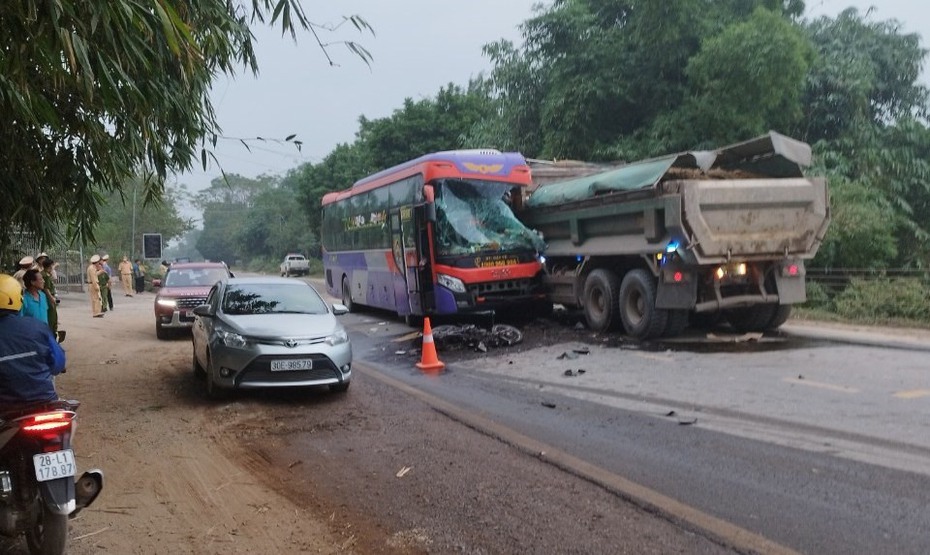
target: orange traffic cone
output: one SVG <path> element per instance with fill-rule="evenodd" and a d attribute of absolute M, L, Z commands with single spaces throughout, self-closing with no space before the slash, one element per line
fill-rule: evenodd
<path fill-rule="evenodd" d="M 434 342 L 429 318 L 425 316 L 424 321 L 423 341 L 422 348 L 421 361 L 415 365 L 423 371 L 438 371 L 443 369 L 445 365 L 438 358 Z"/>

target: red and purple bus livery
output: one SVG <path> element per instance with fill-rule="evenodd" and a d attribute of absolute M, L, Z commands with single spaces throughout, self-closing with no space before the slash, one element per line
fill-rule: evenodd
<path fill-rule="evenodd" d="M 541 236 L 525 227 L 514 215 L 509 203 L 522 201 L 524 188 L 531 183 L 531 173 L 522 155 L 491 150 L 461 150 L 429 154 L 361 179 L 348 190 L 326 194 L 322 200 L 323 219 L 322 232 L 323 260 L 327 290 L 351 309 L 358 304 L 386 309 L 408 318 L 421 316 L 463 314 L 516 309 L 545 304 L 540 257 L 544 246 Z"/>

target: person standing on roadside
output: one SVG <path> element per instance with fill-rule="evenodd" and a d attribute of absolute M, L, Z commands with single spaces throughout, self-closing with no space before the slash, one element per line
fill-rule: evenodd
<path fill-rule="evenodd" d="M 98 271 L 102 271 L 100 256 L 95 254 L 90 259 L 90 263 L 86 270 L 86 282 L 87 282 L 93 317 L 103 317 L 101 291 L 99 283 Z"/>
<path fill-rule="evenodd" d="M 118 269 L 122 286 L 126 297 L 133 297 L 133 269 L 132 264 L 129 260 L 127 255 L 123 255 L 122 259 L 118 266 Z"/>
<path fill-rule="evenodd" d="M 65 371 L 66 355 L 47 326 L 31 318 L 22 317 L 19 313 L 23 305 L 23 291 L 14 277 L 0 273 L 0 406 L 6 407 L 18 403 L 45 401 L 57 399 L 53 376 Z"/>
<path fill-rule="evenodd" d="M 132 265 L 132 269 L 135 285 L 135 292 L 139 294 L 144 293 L 145 271 L 145 267 L 143 262 L 137 258 Z"/>
<path fill-rule="evenodd" d="M 34 258 L 30 256 L 26 256 L 19 261 L 17 270 L 12 276 L 20 283 L 23 288 L 25 288 L 24 277 L 25 272 L 30 269 L 35 268 L 35 262 Z"/>
<path fill-rule="evenodd" d="M 23 280 L 26 285 L 21 310 L 23 316 L 34 318 L 41 321 L 47 325 L 49 324 L 48 317 L 49 307 L 48 298 L 44 290 L 45 283 L 40 271 L 36 269 L 29 269 L 24 274 Z"/>
<path fill-rule="evenodd" d="M 109 255 L 105 253 L 101 257 L 102 268 L 107 275 L 105 282 L 105 296 L 102 296 L 102 301 L 104 308 L 104 312 L 108 309 L 112 311 L 114 308 L 112 294 L 112 280 L 114 273 L 108 263 L 109 259 Z"/>
<path fill-rule="evenodd" d="M 112 309 L 112 297 L 110 289 L 110 274 L 106 271 L 104 262 L 101 258 L 97 265 L 97 278 L 102 306 L 102 312 L 104 313 Z"/>
<path fill-rule="evenodd" d="M 58 327 L 58 321 L 57 306 L 58 300 L 54 276 L 54 261 L 47 257 L 41 263 L 42 268 L 41 272 L 44 282 L 44 290 L 48 298 L 49 303 L 48 314 L 48 323 L 59 341 L 63 341 L 64 331 L 59 332 Z"/>

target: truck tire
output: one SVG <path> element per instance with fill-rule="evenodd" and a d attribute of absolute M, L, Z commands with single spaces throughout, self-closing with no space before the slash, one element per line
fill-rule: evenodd
<path fill-rule="evenodd" d="M 619 309 L 622 322 L 626 332 L 630 337 L 642 340 L 655 338 L 661 336 L 665 330 L 668 320 L 668 311 L 655 308 L 657 284 L 654 277 L 647 271 L 643 269 L 633 269 L 624 276 L 620 289 Z"/>
<path fill-rule="evenodd" d="M 689 310 L 675 309 L 673 310 L 668 310 L 667 322 L 664 330 L 662 333 L 662 337 L 671 338 L 678 336 L 689 326 Z"/>
<path fill-rule="evenodd" d="M 752 332 L 762 332 L 767 330 L 775 315 L 778 305 L 770 304 L 761 304 L 753 306 L 727 309 L 724 313 L 727 320 L 735 331 L 743 333 Z"/>
<path fill-rule="evenodd" d="M 596 332 L 604 332 L 617 326 L 617 319 L 619 279 L 612 271 L 604 269 L 596 269 L 589 274 L 584 282 L 583 301 L 584 314 L 587 322 L 588 328 Z"/>
<path fill-rule="evenodd" d="M 785 323 L 789 318 L 792 312 L 792 305 L 779 305 L 767 326 L 767 330 L 775 330 Z"/>

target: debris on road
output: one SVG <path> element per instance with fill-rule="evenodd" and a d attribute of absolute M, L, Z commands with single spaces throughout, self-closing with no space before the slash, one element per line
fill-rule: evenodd
<path fill-rule="evenodd" d="M 490 330 L 471 324 L 455 325 L 447 324 L 433 327 L 432 332 L 435 343 L 440 347 L 450 349 L 468 347 L 480 352 L 486 352 L 490 348 L 510 346 L 520 343 L 523 339 L 523 333 L 517 328 L 507 324 L 496 324 Z"/>

